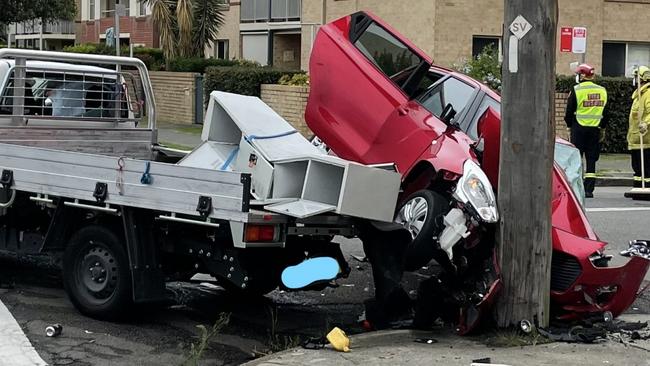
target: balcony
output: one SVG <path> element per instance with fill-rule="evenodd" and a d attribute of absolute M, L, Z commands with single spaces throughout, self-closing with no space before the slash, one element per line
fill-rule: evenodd
<path fill-rule="evenodd" d="M 301 0 L 241 0 L 241 23 L 270 22 L 286 22 L 301 21 Z"/>
<path fill-rule="evenodd" d="M 19 35 L 40 34 L 41 31 L 40 20 L 31 20 L 23 22 L 10 24 L 8 32 L 10 34 Z M 43 34 L 75 34 L 75 26 L 73 21 L 61 20 L 60 21 L 48 22 L 43 25 Z"/>

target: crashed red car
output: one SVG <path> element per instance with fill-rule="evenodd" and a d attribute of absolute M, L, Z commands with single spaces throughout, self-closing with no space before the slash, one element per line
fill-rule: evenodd
<path fill-rule="evenodd" d="M 310 64 L 311 91 L 305 117 L 311 130 L 338 156 L 366 164 L 393 163 L 402 175 L 402 191 L 396 222 L 403 224 L 413 235 L 406 266 L 408 270 L 414 270 L 434 259 L 455 273 L 460 273 L 462 266 L 478 266 L 486 263 L 496 275 L 483 288 L 469 291 L 466 295 L 476 299 L 461 305 L 461 323 L 466 325 L 464 332 L 472 329 L 486 306 L 492 303 L 500 287 L 498 271 L 489 242 L 497 213 L 492 217 L 486 210 L 492 207 L 491 196 L 497 184 L 499 157 L 500 96 L 480 82 L 454 71 L 433 65 L 431 58 L 393 28 L 371 13 L 359 12 L 321 27 L 314 44 Z M 601 252 L 607 243 L 600 241 L 588 221 L 583 209 L 562 168 L 556 164 L 553 171 L 552 221 L 553 226 L 552 301 L 555 318 L 573 318 L 607 312 L 617 316 L 633 303 L 650 262 L 636 255 L 624 267 L 608 268 L 609 258 Z M 459 241 L 451 241 L 453 248 L 444 247 L 441 242 L 449 230 L 460 235 Z M 482 246 L 484 255 L 472 262 L 472 254 Z M 473 163 L 480 165 L 487 179 L 482 178 Z M 463 212 L 451 218 L 450 211 Z"/>

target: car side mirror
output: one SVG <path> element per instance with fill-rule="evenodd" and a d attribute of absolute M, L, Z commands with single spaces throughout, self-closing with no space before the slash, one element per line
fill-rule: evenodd
<path fill-rule="evenodd" d="M 440 119 L 447 124 L 450 125 L 452 122 L 457 113 L 454 109 L 451 103 L 450 103 L 445 106 L 440 116 Z"/>

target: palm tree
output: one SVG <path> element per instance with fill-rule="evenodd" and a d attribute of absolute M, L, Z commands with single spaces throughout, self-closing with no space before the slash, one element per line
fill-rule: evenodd
<path fill-rule="evenodd" d="M 160 42 L 166 59 L 170 60 L 176 56 L 187 57 L 204 57 L 204 50 L 207 45 L 216 40 L 219 28 L 224 24 L 224 16 L 223 12 L 228 6 L 226 0 L 138 0 L 147 4 L 152 8 L 152 19 L 160 34 Z"/>

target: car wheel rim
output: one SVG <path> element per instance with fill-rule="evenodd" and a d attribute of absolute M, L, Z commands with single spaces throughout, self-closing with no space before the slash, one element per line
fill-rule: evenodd
<path fill-rule="evenodd" d="M 80 259 L 78 263 L 77 274 L 78 283 L 82 286 L 83 291 L 86 295 L 86 299 L 92 302 L 104 302 L 110 298 L 114 292 L 117 285 L 118 273 L 117 263 L 114 256 L 107 248 L 102 245 L 96 244 L 91 241 L 89 247 Z"/>
<path fill-rule="evenodd" d="M 425 198 L 419 197 L 414 197 L 403 205 L 398 214 L 395 222 L 403 225 L 411 234 L 414 240 L 422 230 L 426 221 L 428 213 L 428 204 Z"/>

